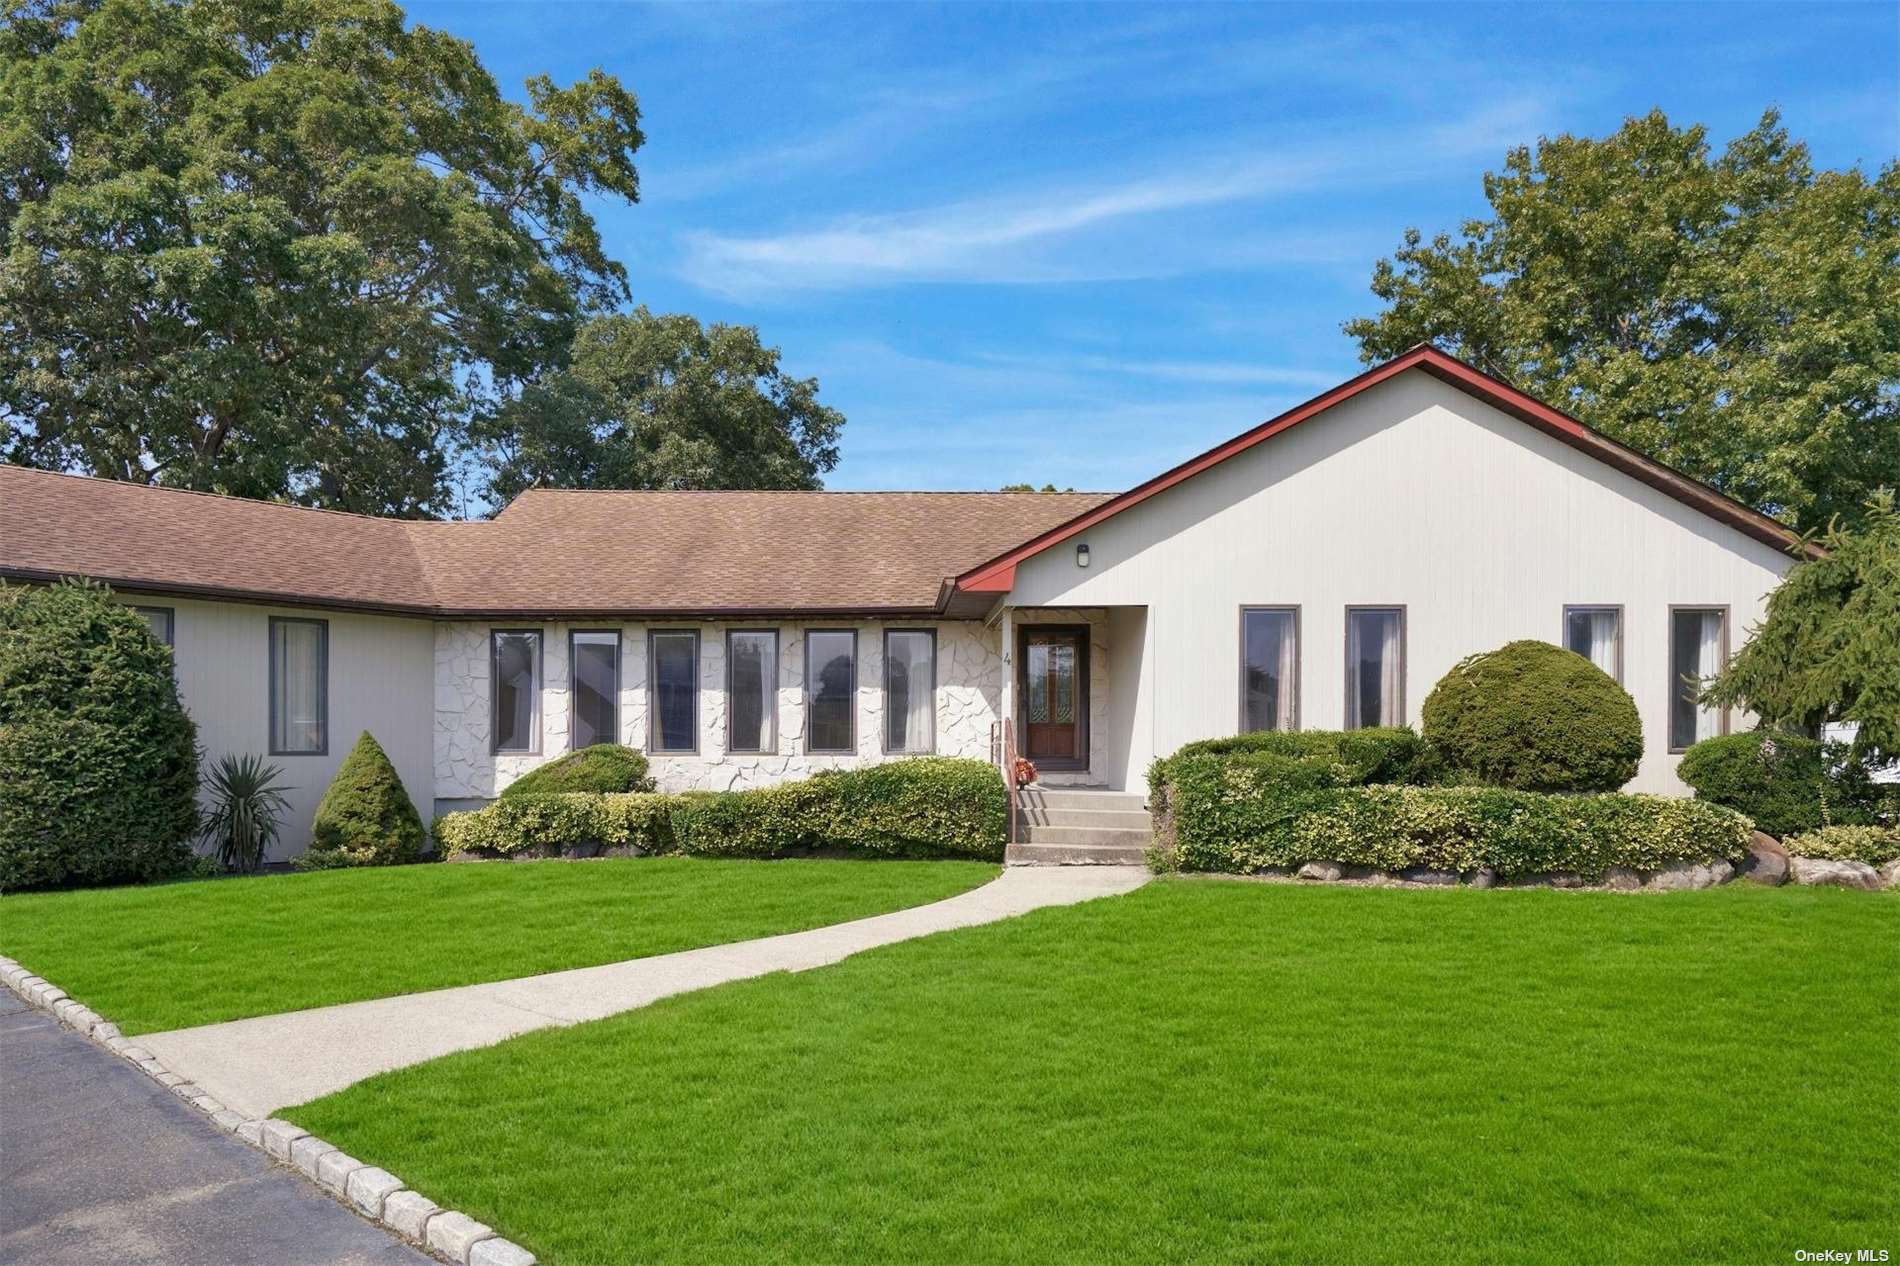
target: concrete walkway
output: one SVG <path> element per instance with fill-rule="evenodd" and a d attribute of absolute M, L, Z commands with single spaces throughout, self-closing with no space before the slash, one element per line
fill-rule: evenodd
<path fill-rule="evenodd" d="M 41 1266 L 159 1263 L 177 1266 L 434 1266 L 434 1262 L 247 1145 L 141 1071 L 0 988 L 0 1240 L 0 1263 Z"/>
<path fill-rule="evenodd" d="M 380 1073 L 466 1049 L 490 1045 L 531 1030 L 604 1018 L 677 994 L 778 971 L 800 971 L 834 963 L 861 951 L 943 931 L 996 921 L 1039 909 L 1134 891 L 1151 877 L 1143 866 L 1013 867 L 983 887 L 935 903 L 827 927 L 594 967 L 137 1036 L 166 1066 L 249 1118 L 261 1118 Z"/>

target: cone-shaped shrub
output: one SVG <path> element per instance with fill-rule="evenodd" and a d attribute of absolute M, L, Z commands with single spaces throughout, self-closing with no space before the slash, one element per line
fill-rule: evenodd
<path fill-rule="evenodd" d="M 382 748 L 367 731 L 363 733 L 340 767 L 317 808 L 312 825 L 312 841 L 309 851 L 297 860 L 306 869 L 397 864 L 415 860 L 423 845 L 424 833 L 420 818 L 398 775 Z"/>
<path fill-rule="evenodd" d="M 1615 791 L 1634 777 L 1643 751 L 1641 722 L 1632 698 L 1616 681 L 1584 657 L 1546 642 L 1523 640 L 1463 660 L 1440 680 L 1422 706 L 1423 735 L 1439 751 L 1454 777 L 1485 785 L 1541 792 Z"/>

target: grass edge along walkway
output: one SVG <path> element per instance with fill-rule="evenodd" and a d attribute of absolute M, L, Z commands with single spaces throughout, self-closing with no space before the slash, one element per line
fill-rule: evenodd
<path fill-rule="evenodd" d="M 1000 872 L 994 864 L 960 861 L 716 860 L 687 857 L 566 862 L 427 864 L 0 897 L 0 949 L 116 1023 L 129 1035 L 591 966 L 839 923 L 943 899 L 986 883 Z"/>
<path fill-rule="evenodd" d="M 372 1079 L 283 1115 L 499 1229 L 555 1266 L 614 1261 L 1336 1261 L 1783 1262 L 1801 1245 L 1892 1245 L 1900 1231 L 1900 1082 L 1891 1076 L 1900 976 L 1900 902 L 1886 894 L 1742 887 L 1678 894 L 1354 890 L 1162 881 L 1136 893 L 887 947 L 817 971 L 737 982 L 599 1022 L 543 1032 Z"/>

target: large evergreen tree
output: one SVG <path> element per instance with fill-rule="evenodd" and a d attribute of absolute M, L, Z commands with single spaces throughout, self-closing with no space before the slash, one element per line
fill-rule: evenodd
<path fill-rule="evenodd" d="M 583 194 L 637 198 L 638 113 L 634 97 L 601 71 L 567 88 L 531 79 L 526 108 L 505 100 L 468 43 L 406 21 L 388 0 L 24 0 L 0 15 L 0 448 L 11 462 L 369 512 L 422 515 L 447 504 L 446 457 L 486 398 L 560 363 L 579 320 L 627 298 L 624 270 L 603 252 Z"/>
<path fill-rule="evenodd" d="M 1859 170 L 1821 171 L 1771 112 L 1715 157 L 1702 127 L 1674 128 L 1660 111 L 1632 119 L 1605 140 L 1562 135 L 1510 151 L 1501 171 L 1483 177 L 1492 215 L 1427 241 L 1413 228 L 1393 258 L 1378 262 L 1371 283 L 1385 310 L 1345 325 L 1369 363 L 1428 340 L 1575 414 L 1594 427 L 1805 531 L 1860 514 L 1871 491 L 1900 472 L 1900 162 L 1889 163 L 1871 178 Z"/>

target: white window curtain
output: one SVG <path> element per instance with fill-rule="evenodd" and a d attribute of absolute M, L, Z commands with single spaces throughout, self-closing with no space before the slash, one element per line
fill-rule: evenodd
<path fill-rule="evenodd" d="M 736 631 L 729 634 L 729 749 L 736 752 L 770 752 L 776 747 L 776 634 L 769 631 Z"/>
<path fill-rule="evenodd" d="M 1291 731 L 1297 727 L 1297 634 L 1295 613 L 1289 609 L 1258 609 L 1245 612 L 1243 628 L 1243 728 L 1248 731 L 1269 730 Z"/>
<path fill-rule="evenodd" d="M 540 633 L 533 631 L 495 632 L 491 633 L 491 670 L 493 677 L 491 708 L 491 724 L 494 750 L 498 752 L 534 752 L 538 745 L 540 702 L 539 675 L 541 668 Z"/>
<path fill-rule="evenodd" d="M 1585 657 L 1607 674 L 1620 681 L 1619 655 L 1621 612 L 1615 608 L 1588 608 L 1579 607 L 1568 610 L 1566 621 L 1566 648 Z"/>
<path fill-rule="evenodd" d="M 1403 623 L 1401 610 L 1395 609 L 1359 609 L 1348 612 L 1347 643 L 1347 728 L 1397 725 L 1403 723 Z"/>
<path fill-rule="evenodd" d="M 885 691 L 886 749 L 892 752 L 927 752 L 934 749 L 934 636 L 926 631 L 890 631 L 885 636 Z"/>
<path fill-rule="evenodd" d="M 325 662 L 327 626 L 320 621 L 276 620 L 271 626 L 273 640 L 274 728 L 272 747 L 276 754 L 321 753 L 325 748 Z"/>
<path fill-rule="evenodd" d="M 1722 709 L 1704 706 L 1697 698 L 1703 685 L 1722 670 L 1725 613 L 1718 609 L 1674 611 L 1672 618 L 1672 668 L 1676 691 L 1671 712 L 1671 747 L 1685 748 L 1703 739 L 1720 735 L 1723 716 Z"/>

